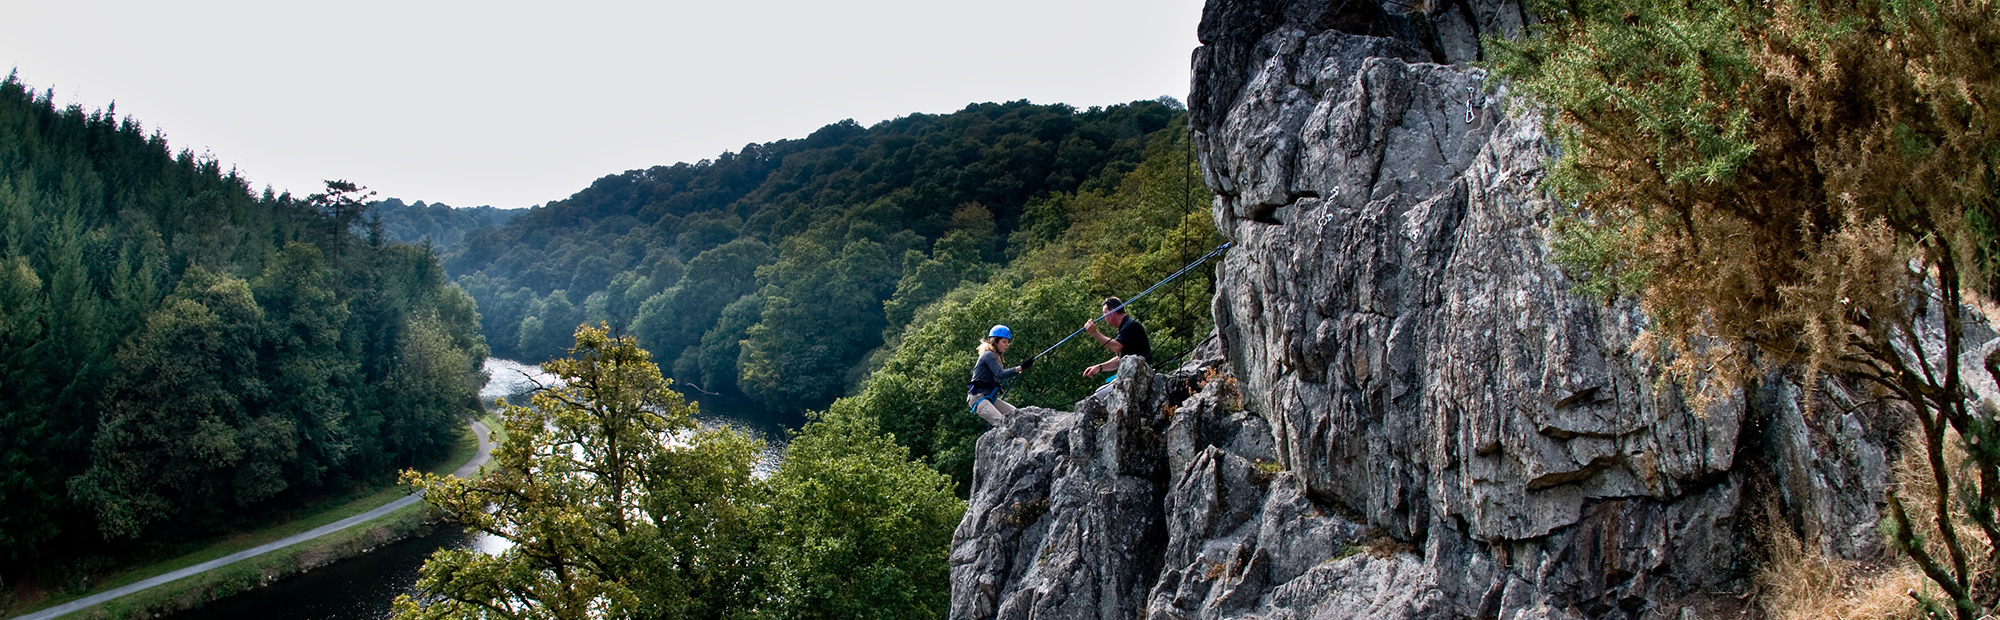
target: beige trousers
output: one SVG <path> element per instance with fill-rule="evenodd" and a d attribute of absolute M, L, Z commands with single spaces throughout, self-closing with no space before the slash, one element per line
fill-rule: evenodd
<path fill-rule="evenodd" d="M 974 394 L 969 394 L 967 400 L 969 407 L 977 403 L 974 413 L 994 427 L 1004 426 L 1009 418 L 1015 413 L 1016 408 L 997 397 L 981 399 L 984 395 Z"/>

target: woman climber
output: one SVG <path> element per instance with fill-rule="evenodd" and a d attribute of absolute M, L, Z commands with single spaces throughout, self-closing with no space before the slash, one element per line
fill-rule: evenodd
<path fill-rule="evenodd" d="M 1033 365 L 1034 361 L 1032 357 L 1015 367 L 1003 369 L 1001 359 L 1011 343 L 1011 331 L 1006 325 L 994 325 L 978 347 L 978 358 L 973 370 L 969 385 L 967 401 L 973 412 L 992 426 L 996 427 L 1003 426 L 1015 411 L 1014 407 L 1000 399 L 1001 383 L 1010 380 Z"/>

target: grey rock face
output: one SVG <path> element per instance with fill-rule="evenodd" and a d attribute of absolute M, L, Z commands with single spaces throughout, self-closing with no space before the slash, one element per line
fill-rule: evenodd
<path fill-rule="evenodd" d="M 1672 617 L 1743 604 L 1731 593 L 1744 589 L 1745 529 L 1752 525 L 1745 489 L 1762 488 L 1833 553 L 1853 557 L 1875 550 L 1871 526 L 1882 477 L 1884 429 L 1865 429 L 1866 412 L 1814 413 L 1798 408 L 1796 387 L 1780 377 L 1735 406 L 1754 450 L 1760 467 L 1745 463 L 1662 499 L 1643 492 L 1586 501 L 1567 522 L 1545 534 L 1515 538 L 1479 533 L 1468 521 L 1433 507 L 1415 536 L 1396 536 L 1336 495 L 1313 491 L 1305 469 L 1279 464 L 1278 430 L 1247 405 L 1258 400 L 1214 346 L 1184 367 L 1163 377 L 1129 361 L 1111 390 L 1069 412 L 1026 407 L 1010 424 L 981 437 L 969 510 L 954 537 L 952 618 L 1549 618 Z M 1173 400 L 1168 385 L 1197 383 L 1193 395 Z M 1518 497 L 1504 506 L 1531 505 Z"/>
<path fill-rule="evenodd" d="M 991 430 L 978 441 L 973 492 L 964 518 L 955 534 L 950 560 L 954 589 L 950 613 L 952 618 L 1138 618 L 1160 562 L 1159 549 L 1166 535 L 1160 504 L 1166 464 L 1162 439 L 1165 421 L 1155 397 L 1165 390 L 1164 380 L 1135 358 L 1122 365 L 1112 391 L 1105 398 L 1085 401 L 1075 413 L 1023 407 L 1007 427 Z"/>
<path fill-rule="evenodd" d="M 1739 396 L 1695 412 L 1631 345 L 1644 319 L 1629 305 L 1607 306 L 1578 297 L 1550 259 L 1546 231 L 1557 206 L 1534 190 L 1550 151 L 1538 118 L 1507 107 L 1508 91 L 1465 63 L 1479 53 L 1465 32 L 1517 31 L 1524 19 L 1513 2 L 1463 3 L 1417 18 L 1434 29 L 1348 28 L 1288 16 L 1325 14 L 1341 3 L 1285 2 L 1287 19 L 1234 21 L 1268 9 L 1211 2 L 1207 24 L 1255 22 L 1257 26 L 1207 29 L 1196 59 L 1196 131 L 1204 148 L 1204 172 L 1218 193 L 1216 224 L 1238 244 L 1222 269 L 1214 313 L 1251 409 L 1271 421 L 1281 463 L 1296 474 L 1307 496 L 1336 505 L 1366 526 L 1423 549 L 1422 578 L 1409 577 L 1439 594 L 1449 616 L 1586 617 L 1671 613 L 1670 600 L 1740 584 L 1752 512 L 1742 499 L 1751 467 L 1736 467 L 1751 420 L 1772 419 L 1779 466 L 1794 470 L 1779 488 L 1799 491 L 1805 529 L 1841 535 L 1822 539 L 1841 554 L 1873 550 L 1884 448 L 1857 426 L 1806 421 L 1795 386 L 1788 395 Z M 1826 462 L 1827 450 L 1852 452 L 1842 463 Z M 1756 436 L 1757 454 L 1774 456 Z"/>
<path fill-rule="evenodd" d="M 1793 373 L 1779 372 L 1704 411 L 1689 411 L 1681 392 L 1631 346 L 1645 320 L 1634 306 L 1584 299 L 1551 261 L 1546 229 L 1560 207 L 1534 190 L 1551 150 L 1536 119 L 1477 68 L 1479 35 L 1516 33 L 1527 19 L 1514 1 L 1427 2 L 1419 13 L 1397 3 L 1284 0 L 1213 0 L 1205 10 L 1189 108 L 1218 228 L 1236 244 L 1220 267 L 1214 309 L 1220 344 L 1164 378 L 1128 362 L 1112 391 L 1069 412 L 1033 409 L 981 439 L 971 506 L 954 539 L 952 618 L 1682 618 L 1735 613 L 1748 586 L 1758 527 L 1790 527 L 1831 554 L 1857 559 L 1881 548 L 1874 529 L 1900 431 L 1861 390 L 1822 380 L 1808 395 Z M 1203 387 L 1178 401 L 1164 387 L 1192 381 Z"/>

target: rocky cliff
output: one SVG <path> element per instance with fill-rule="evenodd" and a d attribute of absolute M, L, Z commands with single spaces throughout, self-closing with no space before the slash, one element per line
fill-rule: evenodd
<path fill-rule="evenodd" d="M 1031 408 L 981 439 L 971 506 L 953 541 L 953 618 L 1676 618 L 1736 616 L 1747 606 L 1764 533 L 1785 527 L 1831 556 L 1858 558 L 1881 552 L 1874 525 L 1902 430 L 1864 393 L 1827 380 L 1804 390 L 1793 373 L 1778 372 L 1699 412 L 1631 345 L 1645 319 L 1634 307 L 1581 298 L 1551 261 L 1546 228 L 1560 206 L 1535 191 L 1550 149 L 1537 118 L 1477 68 L 1480 36 L 1516 34 L 1527 18 L 1517 3 L 1486 0 L 1409 4 L 1333 0 L 1211 0 L 1202 20 L 1190 109 L 1218 228 L 1237 244 L 1221 265 L 1214 309 L 1221 345 L 1166 376 L 1129 362 L 1112 390 L 1067 412 Z"/>

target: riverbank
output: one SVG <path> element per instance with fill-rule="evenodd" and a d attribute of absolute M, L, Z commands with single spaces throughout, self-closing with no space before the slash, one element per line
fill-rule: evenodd
<path fill-rule="evenodd" d="M 266 585 L 277 580 L 367 552 L 384 544 L 422 533 L 427 528 L 426 507 L 422 501 L 405 501 L 409 490 L 393 484 L 356 500 L 329 504 L 308 515 L 258 531 L 229 536 L 193 553 L 105 576 L 100 585 L 87 591 L 42 597 L 32 602 L 14 601 L 0 617 L 10 617 L 66 605 L 279 542 L 399 503 L 398 507 L 354 525 L 301 542 L 66 613 L 63 617 L 114 620 L 150 617 L 196 607 L 214 600 Z M 469 427 L 456 443 L 451 454 L 429 470 L 439 474 L 458 469 L 461 476 L 472 472 L 482 454 L 479 438 Z M 491 415 L 483 420 L 487 427 L 500 427 Z"/>
<path fill-rule="evenodd" d="M 382 518 L 319 538 L 125 596 L 62 616 L 74 620 L 140 620 L 197 608 L 214 601 L 253 590 L 332 563 L 365 554 L 380 546 L 427 533 L 430 527 L 425 504 L 418 502 L 400 508 Z"/>

